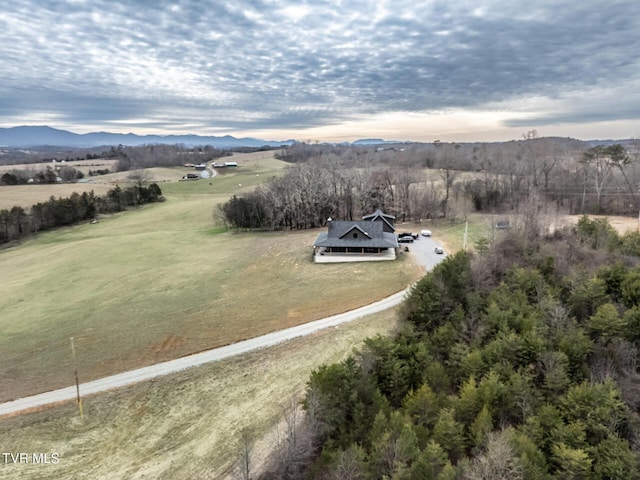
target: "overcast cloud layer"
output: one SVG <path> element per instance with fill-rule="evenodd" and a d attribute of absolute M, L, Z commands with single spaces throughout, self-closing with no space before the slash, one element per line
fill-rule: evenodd
<path fill-rule="evenodd" d="M 640 135 L 640 7 L 638 0 L 607 1 L 488 1 L 322 0 L 310 2 L 291 0 L 173 0 L 18 0 L 0 8 L 0 122 L 4 126 L 40 123 L 81 132 L 100 130 L 142 133 L 200 133 L 204 134 L 261 132 L 273 138 L 318 131 L 337 138 L 347 135 L 348 125 L 385 118 L 410 118 L 427 139 L 431 134 L 429 118 L 443 119 L 480 115 L 500 128 L 537 129 L 550 136 L 561 123 L 574 127 L 578 137 L 582 126 L 615 122 L 621 136 Z M 403 136 L 397 127 L 392 136 Z"/>

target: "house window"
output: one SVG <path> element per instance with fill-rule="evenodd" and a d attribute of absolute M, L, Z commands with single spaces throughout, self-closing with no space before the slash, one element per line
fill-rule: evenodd
<path fill-rule="evenodd" d="M 357 233 L 353 233 L 353 238 L 357 238 Z"/>

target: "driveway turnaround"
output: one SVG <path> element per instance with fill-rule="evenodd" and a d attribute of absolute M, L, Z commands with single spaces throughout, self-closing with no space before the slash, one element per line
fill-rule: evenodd
<path fill-rule="evenodd" d="M 438 247 L 442 248 L 443 246 L 440 242 L 432 237 L 427 237 L 419 236 L 413 243 L 401 244 L 409 247 L 409 255 L 413 257 L 415 263 L 425 268 L 426 271 L 430 271 L 440 262 L 446 257 L 446 254 L 435 254 L 435 248 Z"/>

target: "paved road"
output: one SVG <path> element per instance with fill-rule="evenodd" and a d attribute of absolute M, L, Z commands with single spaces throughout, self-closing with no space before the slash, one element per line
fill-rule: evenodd
<path fill-rule="evenodd" d="M 84 397 L 174 373 L 187 369 L 278 344 L 294 338 L 304 336 L 329 327 L 335 326 L 394 307 L 402 302 L 409 289 L 408 288 L 382 300 L 354 310 L 233 344 L 130 371 L 89 382 L 80 384 L 80 394 Z M 60 402 L 76 399 L 76 386 L 68 387 L 23 398 L 0 404 L 0 416 L 19 412 Z M 430 238 L 422 237 L 412 244 L 408 244 L 410 252 L 418 263 L 430 269 L 444 259 L 444 255 L 436 255 L 433 248 L 440 243 Z"/>

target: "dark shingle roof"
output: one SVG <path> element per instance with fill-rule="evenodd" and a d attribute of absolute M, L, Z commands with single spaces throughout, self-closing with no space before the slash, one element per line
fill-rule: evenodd
<path fill-rule="evenodd" d="M 387 214 L 378 209 L 373 213 L 368 215 L 362 216 L 363 220 L 372 221 L 376 221 L 381 220 L 387 224 L 390 227 L 391 231 L 395 231 L 394 223 L 395 217 L 391 215 Z"/>
<path fill-rule="evenodd" d="M 389 220 L 395 220 L 395 216 L 390 215 L 383 212 L 379 209 L 378 209 L 373 213 L 368 215 L 362 216 L 363 220 L 373 220 L 379 217 L 385 218 Z"/>
<path fill-rule="evenodd" d="M 328 232 L 322 233 L 318 236 L 314 244 L 317 247 L 353 247 L 390 248 L 398 247 L 397 239 L 393 233 L 384 232 L 382 222 L 360 221 L 331 221 L 328 225 Z M 353 238 L 354 232 L 358 238 Z"/>

